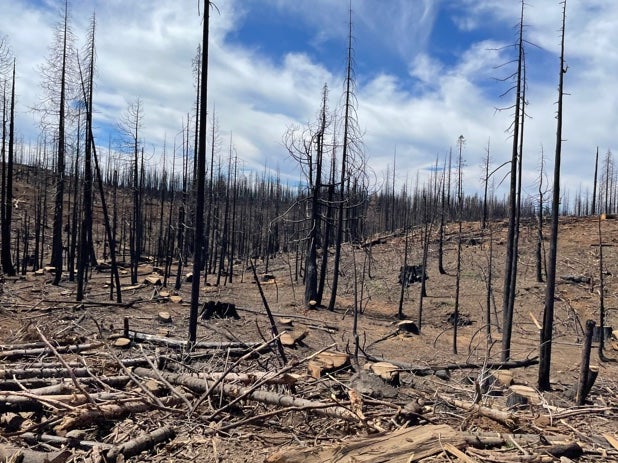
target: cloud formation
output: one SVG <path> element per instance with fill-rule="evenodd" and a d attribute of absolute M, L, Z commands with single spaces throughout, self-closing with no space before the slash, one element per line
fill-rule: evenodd
<path fill-rule="evenodd" d="M 481 166 L 489 140 L 495 166 L 510 158 L 510 110 L 496 111 L 513 105 L 508 82 L 497 81 L 515 69 L 507 64 L 514 56 L 513 45 L 520 13 L 518 3 L 499 0 L 455 0 L 450 2 L 423 0 L 352 0 L 359 122 L 369 163 L 380 177 L 384 174 L 396 148 L 398 179 L 413 178 L 453 148 L 460 134 L 466 136 L 464 186 L 469 192 L 480 189 Z M 219 3 L 211 15 L 209 86 L 210 113 L 215 109 L 223 139 L 231 131 L 237 153 L 249 169 L 281 169 L 284 178 L 293 179 L 299 175 L 281 143 L 287 127 L 312 121 L 318 112 L 323 84 L 329 84 L 332 108 L 341 100 L 345 67 L 348 3 L 337 0 L 232 0 Z M 72 5 L 71 15 L 76 36 L 84 38 L 90 16 L 97 11 L 97 67 L 94 120 L 105 145 L 108 131 L 137 97 L 142 100 L 145 115 L 143 134 L 146 148 L 159 153 L 164 140 L 172 144 L 196 101 L 192 64 L 202 31 L 197 2 L 158 0 L 154 2 L 126 2 L 122 0 L 85 0 Z M 618 52 L 611 38 L 618 25 L 618 3 L 600 0 L 568 3 L 566 44 L 567 62 L 563 159 L 564 187 L 572 191 L 592 185 L 592 156 L 598 144 L 602 152 L 613 147 L 618 105 L 613 76 L 618 72 Z M 528 47 L 528 81 L 524 187 L 533 192 L 541 149 L 550 170 L 555 142 L 555 109 L 561 12 L 559 3 L 535 0 L 526 7 L 526 39 L 535 45 Z M 17 58 L 19 107 L 18 130 L 28 140 L 35 140 L 39 132 L 36 119 L 28 110 L 40 100 L 40 76 L 37 70 L 46 57 L 63 1 L 15 0 L 4 4 L 0 22 L 0 35 L 7 35 Z M 274 11 L 310 39 L 274 53 L 263 44 L 243 40 L 245 27 L 256 9 Z"/>

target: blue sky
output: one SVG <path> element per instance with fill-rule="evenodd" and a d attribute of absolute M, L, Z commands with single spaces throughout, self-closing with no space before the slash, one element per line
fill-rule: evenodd
<path fill-rule="evenodd" d="M 500 97 L 511 84 L 497 81 L 513 72 L 514 66 L 506 64 L 513 59 L 520 5 L 515 0 L 352 0 L 352 14 L 359 125 L 363 135 L 365 153 L 380 185 L 397 149 L 397 182 L 425 176 L 438 155 L 443 157 L 462 134 L 466 137 L 464 187 L 468 192 L 479 191 L 486 146 L 490 143 L 493 165 L 507 161 L 512 146 L 508 131 L 510 112 L 495 109 L 512 105 L 512 95 Z M 276 169 L 293 184 L 300 174 L 281 142 L 286 129 L 313 121 L 319 109 L 322 85 L 329 84 L 332 108 L 341 100 L 345 67 L 349 5 L 347 0 L 220 0 L 211 16 L 209 103 L 215 104 L 221 137 L 225 144 L 232 132 L 236 151 L 246 169 Z M 97 69 L 94 116 L 100 145 L 107 146 L 110 131 L 137 96 L 142 100 L 144 111 L 143 140 L 154 164 L 166 139 L 168 148 L 180 140 L 178 133 L 195 99 L 190 65 L 200 39 L 201 27 L 196 0 L 82 0 L 71 2 L 72 25 L 79 42 L 83 43 L 89 18 L 97 10 Z M 578 188 L 591 189 L 594 151 L 598 145 L 602 154 L 614 147 L 618 113 L 618 94 L 614 83 L 618 70 L 618 50 L 611 37 L 618 28 L 618 3 L 613 0 L 570 1 L 567 7 L 566 57 L 567 61 L 563 167 L 563 185 L 573 196 Z M 528 115 L 524 161 L 524 194 L 535 195 L 540 153 L 544 151 L 548 172 L 555 147 L 555 113 L 561 5 L 555 0 L 528 0 L 526 10 L 526 39 L 536 46 L 528 46 Z M 17 58 L 18 130 L 27 140 L 36 140 L 39 133 L 38 117 L 29 110 L 41 101 L 39 68 L 46 58 L 63 0 L 1 0 L 0 36 L 6 36 Z"/>

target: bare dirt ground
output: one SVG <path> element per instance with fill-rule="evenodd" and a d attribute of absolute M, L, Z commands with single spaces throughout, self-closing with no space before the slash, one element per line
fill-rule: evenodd
<path fill-rule="evenodd" d="M 153 341 L 135 339 L 127 349 L 113 347 L 127 319 L 130 331 L 183 341 L 187 338 L 190 284 L 185 282 L 178 293 L 183 302 L 171 302 L 162 288 L 144 283 L 132 288 L 126 275 L 123 279 L 123 305 L 108 304 L 109 273 L 93 271 L 84 303 L 75 302 L 75 284 L 64 280 L 58 288 L 51 285 L 50 273 L 3 279 L 0 310 L 2 374 L 2 400 L 11 392 L 31 404 L 20 408 L 0 400 L 1 445 L 48 451 L 60 448 L 62 443 L 36 443 L 27 433 L 64 436 L 73 431 L 74 439 L 101 443 L 72 450 L 67 458 L 77 461 L 111 461 L 110 448 L 169 426 L 175 436 L 136 456 L 133 461 L 171 461 L 220 462 L 285 461 L 457 461 L 562 461 L 543 450 L 555 441 L 577 443 L 585 451 L 578 461 L 618 461 L 618 344 L 606 340 L 606 362 L 599 361 L 595 344 L 591 363 L 600 370 L 584 407 L 577 407 L 568 393 L 579 378 L 584 322 L 599 319 L 599 239 L 597 218 L 563 218 L 560 226 L 551 392 L 536 393 L 538 365 L 511 369 L 512 381 L 500 374 L 508 369 L 489 365 L 500 362 L 502 285 L 506 223 L 493 223 L 494 300 L 491 343 L 485 337 L 489 236 L 476 222 L 464 225 L 460 313 L 472 323 L 458 328 L 457 353 L 453 354 L 453 326 L 447 321 L 455 306 L 456 226 L 449 226 L 445 250 L 446 276 L 437 272 L 437 243 L 431 245 L 421 335 L 398 332 L 399 268 L 403 259 L 404 236 L 386 236 L 370 250 L 345 248 L 337 310 L 307 310 L 302 303 L 303 285 L 293 281 L 288 255 L 271 259 L 268 270 L 275 278 L 261 283 L 280 332 L 308 333 L 296 347 L 286 347 L 287 372 L 275 348 L 237 360 L 251 348 L 198 348 L 190 359 L 176 348 Z M 367 455 L 327 460 L 325 456 L 297 456 L 300 449 L 325 449 L 373 436 L 387 436 L 400 428 L 443 424 L 459 432 L 484 436 L 497 431 L 502 436 L 526 436 L 526 441 L 505 440 L 505 445 L 484 449 L 460 441 L 456 447 L 466 455 L 458 455 L 433 438 L 434 453 L 371 460 Z M 271 338 L 271 329 L 251 270 L 239 264 L 232 283 L 202 287 L 202 302 L 219 301 L 235 304 L 241 319 L 217 318 L 198 322 L 199 343 L 261 343 Z M 534 262 L 535 226 L 522 226 L 511 358 L 515 361 L 533 360 L 538 354 L 539 331 L 534 320 L 542 323 L 545 283 L 536 283 Z M 157 365 L 166 372 L 194 375 L 227 371 L 235 363 L 232 373 L 271 372 L 273 377 L 291 373 L 295 385 L 258 385 L 256 377 L 244 387 L 312 402 L 267 404 L 248 395 L 237 401 L 217 387 L 206 396 L 186 385 L 172 385 L 159 374 L 148 380 L 143 371 Z M 618 219 L 602 220 L 606 324 L 618 330 L 618 252 Z M 358 322 L 360 362 L 315 378 L 307 374 L 308 357 L 323 349 L 351 353 L 355 350 L 352 333 L 355 289 L 362 310 Z M 367 361 L 364 354 L 398 364 L 400 383 L 396 389 L 367 374 L 358 375 Z M 33 370 L 41 364 L 65 372 L 87 367 L 86 378 L 50 378 L 39 372 L 32 379 L 16 370 Z M 510 383 L 531 388 L 529 403 L 513 410 L 506 406 Z M 404 312 L 408 319 L 417 320 L 420 286 L 416 282 L 405 291 Z M 326 416 L 315 405 L 343 407 L 357 419 Z M 45 342 L 55 346 L 97 343 L 83 352 L 53 352 Z M 144 406 L 105 416 L 101 410 L 111 404 L 137 404 Z M 36 400 L 37 387 L 63 383 L 64 390 Z M 412 234 L 410 263 L 420 263 L 420 237 Z M 154 270 L 151 264 L 140 267 L 140 282 Z M 125 376 L 123 384 L 105 382 L 104 377 Z M 171 314 L 171 323 L 162 322 L 157 315 L 163 310 Z M 20 355 L 23 349 L 38 346 L 41 352 Z M 487 416 L 486 410 L 498 410 L 498 417 Z M 264 273 L 264 262 L 258 263 L 258 273 Z M 462 404 L 475 404 L 472 410 L 463 409 Z M 492 372 L 497 381 L 486 381 Z M 228 379 L 219 384 L 238 384 Z"/>

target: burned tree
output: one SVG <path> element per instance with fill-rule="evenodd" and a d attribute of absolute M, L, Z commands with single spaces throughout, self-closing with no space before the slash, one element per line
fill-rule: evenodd
<path fill-rule="evenodd" d="M 562 131 L 564 84 L 564 76 L 567 70 L 564 57 L 565 49 L 566 0 L 562 4 L 561 44 L 558 94 L 556 140 L 554 167 L 552 204 L 552 216 L 549 260 L 548 262 L 544 312 L 540 343 L 540 358 L 538 380 L 538 389 L 545 391 L 550 389 L 550 374 L 553 331 L 557 255 L 560 194 L 560 171 L 562 147 Z"/>
<path fill-rule="evenodd" d="M 325 229 L 322 225 L 322 210 L 326 207 L 333 207 L 329 204 L 322 204 L 326 201 L 322 198 L 325 139 L 330 123 L 327 106 L 328 88 L 324 85 L 322 95 L 322 103 L 317 123 L 315 127 L 310 126 L 303 130 L 296 128 L 288 130 L 284 137 L 284 143 L 290 155 L 300 166 L 307 183 L 307 195 L 303 201 L 302 197 L 298 206 L 304 209 L 308 225 L 308 232 L 301 238 L 306 241 L 305 266 L 305 305 L 314 300 L 317 305 L 321 304 L 318 281 L 318 248 L 325 238 L 320 232 Z M 323 253 L 322 259 L 327 259 L 328 253 Z"/>
<path fill-rule="evenodd" d="M 14 276 L 16 272 L 12 262 L 11 251 L 11 233 L 13 198 L 13 179 L 14 157 L 14 134 L 15 90 L 16 79 L 15 78 L 15 59 L 13 59 L 12 75 L 11 94 L 8 121 L 9 125 L 8 136 L 8 153 L 5 164 L 4 159 L 4 149 L 6 137 L 6 98 L 4 98 L 3 125 L 3 139 L 2 143 L 3 147 L 2 192 L 2 220 L 1 231 L 2 245 L 0 255 L 1 264 L 3 273 L 10 276 Z"/>
<path fill-rule="evenodd" d="M 353 65 L 352 28 L 352 12 L 350 8 L 349 15 L 349 22 L 347 56 L 343 114 L 343 131 L 341 143 L 340 180 L 338 187 L 339 191 L 336 199 L 338 203 L 337 226 L 335 234 L 335 254 L 333 262 L 333 279 L 331 283 L 331 294 L 328 306 L 328 310 L 334 310 L 337 296 L 342 245 L 344 240 L 344 231 L 346 219 L 346 210 L 350 207 L 346 186 L 349 185 L 350 175 L 355 160 L 360 161 L 362 149 L 359 145 L 360 141 L 357 124 L 356 109 L 355 84 Z M 359 165 L 354 170 L 362 175 L 365 166 Z"/>
<path fill-rule="evenodd" d="M 77 285 L 76 300 L 83 301 L 88 267 L 94 259 L 94 252 L 92 236 L 93 216 L 93 180 L 92 157 L 92 128 L 93 88 L 95 57 L 95 31 L 96 23 L 95 18 L 93 14 L 86 50 L 87 73 L 81 79 L 85 88 L 85 99 L 86 123 L 83 183 L 83 216 L 80 230 L 77 277 Z"/>
<path fill-rule="evenodd" d="M 201 248 L 204 232 L 204 194 L 205 190 L 206 132 L 207 116 L 206 118 L 207 98 L 208 50 L 210 0 L 204 0 L 204 10 L 202 42 L 201 75 L 199 105 L 199 128 L 196 173 L 195 202 L 195 213 L 194 242 L 195 247 L 193 265 L 193 275 L 191 295 L 191 304 L 189 322 L 189 341 L 191 345 L 195 344 L 197 335 L 197 324 L 199 304 L 200 276 L 202 268 L 203 252 Z"/>
<path fill-rule="evenodd" d="M 43 130 L 52 132 L 56 143 L 55 188 L 54 199 L 51 266 L 55 268 L 53 284 L 57 286 L 60 282 L 63 270 L 63 245 L 62 241 L 63 227 L 64 201 L 67 139 L 66 141 L 67 121 L 74 86 L 72 80 L 74 68 L 73 56 L 75 56 L 73 45 L 74 40 L 69 21 L 68 1 L 65 1 L 61 22 L 56 26 L 54 43 L 50 49 L 50 54 L 45 64 L 41 69 L 43 77 L 42 86 L 47 96 L 41 105 Z"/>
<path fill-rule="evenodd" d="M 502 361 L 510 360 L 510 352 L 513 318 L 517 263 L 517 251 L 519 204 L 518 184 L 520 185 L 519 164 L 521 157 L 521 143 L 520 132 L 523 119 L 524 107 L 523 94 L 525 86 L 524 65 L 525 56 L 524 51 L 524 12 L 525 2 L 522 0 L 519 27 L 519 35 L 517 45 L 518 56 L 517 61 L 517 69 L 515 75 L 515 100 L 513 126 L 513 137 L 510 167 L 509 205 L 509 224 L 506 247 L 506 252 L 503 293 L 503 326 L 502 351 Z"/>
<path fill-rule="evenodd" d="M 142 127 L 143 110 L 143 106 L 140 98 L 137 98 L 128 108 L 119 126 L 120 131 L 126 139 L 132 158 L 132 185 L 133 209 L 131 225 L 129 230 L 130 236 L 130 252 L 131 284 L 137 284 L 137 272 L 142 250 L 143 222 L 141 202 L 142 192 L 140 177 L 141 168 L 140 163 L 140 152 L 141 154 L 141 164 L 143 164 L 143 149 L 140 137 L 140 131 Z"/>

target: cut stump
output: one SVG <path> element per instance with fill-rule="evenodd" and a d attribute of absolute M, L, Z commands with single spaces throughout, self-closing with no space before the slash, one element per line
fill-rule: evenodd
<path fill-rule="evenodd" d="M 170 323 L 172 322 L 172 318 L 170 313 L 166 311 L 159 311 L 157 317 L 158 321 L 162 323 Z"/>
<path fill-rule="evenodd" d="M 308 362 L 307 366 L 309 375 L 317 379 L 321 377 L 325 373 L 334 371 L 349 365 L 349 357 L 346 353 L 335 351 L 325 351 L 318 354 L 318 355 Z"/>
<path fill-rule="evenodd" d="M 366 368 L 374 374 L 382 379 L 389 384 L 396 386 L 400 385 L 399 378 L 399 368 L 395 365 L 388 362 L 378 362 L 376 363 L 371 363 L 366 365 Z"/>
<path fill-rule="evenodd" d="M 302 331 L 298 330 L 295 330 L 291 332 L 284 332 L 280 337 L 281 342 L 283 346 L 290 347 L 294 347 L 301 343 L 304 338 L 309 334 L 307 330 Z"/>
<path fill-rule="evenodd" d="M 144 280 L 144 284 L 151 285 L 159 286 L 162 285 L 162 279 L 160 275 L 156 274 L 152 274 L 147 276 Z"/>

